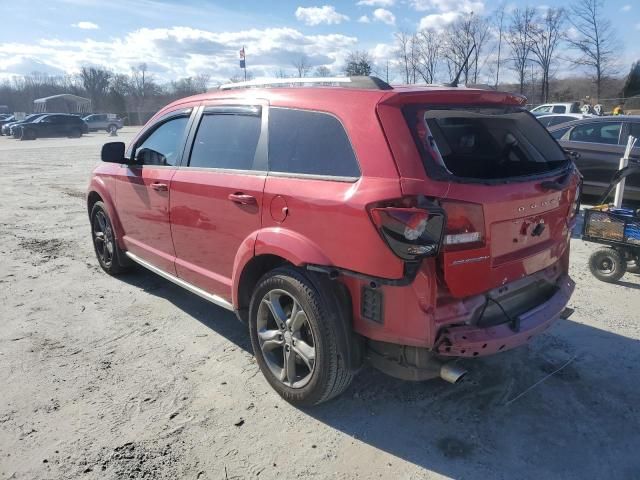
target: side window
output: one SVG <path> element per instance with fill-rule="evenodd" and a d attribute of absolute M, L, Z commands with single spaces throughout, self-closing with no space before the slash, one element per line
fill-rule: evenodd
<path fill-rule="evenodd" d="M 537 113 L 551 113 L 551 106 L 547 105 L 542 105 L 542 106 L 535 108 L 533 111 Z"/>
<path fill-rule="evenodd" d="M 553 112 L 559 114 L 566 113 L 566 107 L 564 106 L 554 106 L 552 110 Z"/>
<path fill-rule="evenodd" d="M 596 122 L 577 126 L 571 131 L 570 138 L 571 141 L 576 141 L 592 143 L 597 143 L 617 145 L 618 144 L 622 123 L 620 122 Z"/>
<path fill-rule="evenodd" d="M 550 132 L 553 137 L 558 140 L 562 139 L 562 137 L 566 134 L 570 127 L 565 127 L 567 128 L 563 128 Z"/>
<path fill-rule="evenodd" d="M 261 117 L 259 113 L 255 115 L 249 114 L 229 114 L 219 113 L 209 114 L 205 112 L 198 128 L 192 149 L 189 163 L 189 167 L 218 168 L 244 170 L 250 170 L 254 168 L 254 159 L 261 129 Z"/>
<path fill-rule="evenodd" d="M 136 149 L 136 160 L 139 164 L 146 165 L 154 165 L 175 166 L 179 160 L 180 153 L 183 143 L 186 128 L 188 121 L 188 117 L 184 116 L 171 119 L 162 124 L 151 133 Z"/>
<path fill-rule="evenodd" d="M 269 171 L 279 172 L 344 177 L 360 177 L 359 167 L 353 150 L 344 128 L 338 119 L 329 114 L 317 112 L 279 108 L 271 108 L 269 114 Z"/>

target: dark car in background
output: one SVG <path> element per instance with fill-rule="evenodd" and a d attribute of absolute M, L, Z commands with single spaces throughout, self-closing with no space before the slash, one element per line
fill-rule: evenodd
<path fill-rule="evenodd" d="M 16 127 L 25 123 L 29 123 L 34 121 L 43 116 L 47 113 L 36 113 L 28 115 L 22 120 L 5 123 L 0 129 L 0 135 L 9 136 L 13 135 L 16 130 Z"/>
<path fill-rule="evenodd" d="M 585 194 L 601 195 L 618 169 L 620 160 L 624 153 L 629 135 L 640 138 L 640 116 L 606 116 L 604 117 L 592 117 L 549 128 L 550 132 L 565 150 L 576 153 L 575 157 L 575 163 L 584 177 L 584 183 L 583 190 Z M 640 201 L 640 174 L 627 176 L 624 198 L 633 200 Z M 632 150 L 631 161 L 640 163 L 640 145 Z"/>
<path fill-rule="evenodd" d="M 43 116 L 32 122 L 23 124 L 19 126 L 20 132 L 18 132 L 19 136 L 22 140 L 32 140 L 43 137 L 80 137 L 89 131 L 88 125 L 78 116 L 67 114 L 49 114 Z"/>
<path fill-rule="evenodd" d="M 9 123 L 15 121 L 15 116 L 13 115 L 7 115 L 3 117 L 5 118 L 0 117 L 0 128 L 6 124 L 7 123 Z"/>
<path fill-rule="evenodd" d="M 112 114 L 92 114 L 87 116 L 82 119 L 88 124 L 90 131 L 97 131 L 104 130 L 112 134 L 123 127 L 123 119 L 119 118 Z"/>

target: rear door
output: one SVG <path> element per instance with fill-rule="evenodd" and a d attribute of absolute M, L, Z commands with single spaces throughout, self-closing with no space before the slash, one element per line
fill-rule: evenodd
<path fill-rule="evenodd" d="M 258 102 L 251 104 L 217 101 L 204 104 L 192 136 L 191 147 L 182 166 L 172 178 L 170 196 L 172 233 L 176 254 L 176 268 L 178 276 L 190 283 L 230 301 L 233 266 L 237 252 L 247 238 L 251 243 L 261 225 L 262 198 L 266 174 L 267 151 L 266 102 Z"/>
<path fill-rule="evenodd" d="M 116 201 L 119 217 L 124 230 L 123 239 L 127 250 L 155 266 L 175 276 L 175 252 L 171 236 L 171 230 L 169 218 L 169 201 L 171 181 L 181 161 L 191 120 L 192 109 L 181 109 L 167 114 L 146 129 L 131 148 L 129 155 L 137 160 L 136 165 L 122 165 L 120 174 L 116 176 Z"/>
<path fill-rule="evenodd" d="M 606 187 L 619 165 L 619 161 L 624 152 L 624 148 L 620 143 L 623 122 L 619 120 L 597 121 L 581 123 L 572 127 L 559 141 L 562 147 L 579 153 L 579 158 L 575 162 L 584 178 L 585 187 L 594 187 L 599 190 Z"/>

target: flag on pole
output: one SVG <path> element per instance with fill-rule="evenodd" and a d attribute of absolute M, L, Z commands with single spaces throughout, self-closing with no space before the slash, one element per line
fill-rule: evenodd
<path fill-rule="evenodd" d="M 246 68 L 245 59 L 245 51 L 244 47 L 239 51 L 240 61 L 240 68 Z"/>

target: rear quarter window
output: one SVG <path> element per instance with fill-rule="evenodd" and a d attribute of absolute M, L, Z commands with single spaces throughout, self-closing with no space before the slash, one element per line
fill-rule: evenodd
<path fill-rule="evenodd" d="M 360 170 L 352 147 L 346 132 L 340 121 L 335 117 L 327 113 L 274 107 L 269 109 L 269 171 L 293 174 L 305 174 L 332 177 L 356 178 L 360 176 Z"/>

